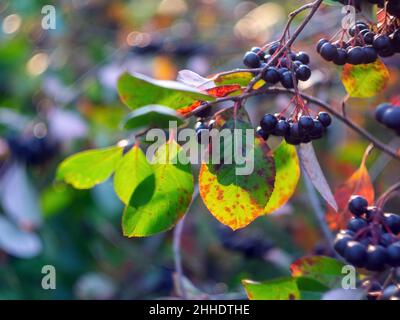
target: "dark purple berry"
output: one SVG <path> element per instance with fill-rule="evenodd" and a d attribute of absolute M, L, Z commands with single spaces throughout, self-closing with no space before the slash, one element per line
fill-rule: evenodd
<path fill-rule="evenodd" d="M 314 125 L 314 121 L 312 117 L 311 116 L 303 115 L 299 118 L 298 124 L 300 132 L 301 131 L 306 132 L 310 131 L 313 127 Z"/>
<path fill-rule="evenodd" d="M 371 46 L 367 46 L 363 48 L 362 49 L 364 53 L 364 61 L 363 63 L 367 64 L 375 62 L 378 58 L 378 54 L 376 50 Z"/>
<path fill-rule="evenodd" d="M 392 107 L 385 111 L 382 118 L 382 123 L 383 123 L 388 127 L 397 131 L 400 130 L 400 107 Z"/>
<path fill-rule="evenodd" d="M 278 122 L 277 118 L 272 114 L 265 114 L 261 120 L 260 123 L 260 125 L 264 132 L 265 132 L 268 134 L 273 132 Z"/>
<path fill-rule="evenodd" d="M 379 245 L 369 245 L 367 249 L 367 260 L 365 265 L 366 269 L 373 271 L 378 271 L 383 269 L 388 259 L 388 255 L 387 250 L 383 247 Z"/>
<path fill-rule="evenodd" d="M 257 127 L 256 131 L 257 135 L 261 137 L 263 140 L 267 140 L 268 138 L 268 133 L 266 133 L 260 126 L 258 127 Z"/>
<path fill-rule="evenodd" d="M 348 221 L 347 228 L 352 231 L 357 232 L 362 229 L 366 227 L 368 224 L 364 219 L 360 218 L 352 218 L 349 222 Z"/>
<path fill-rule="evenodd" d="M 390 38 L 386 35 L 376 35 L 373 41 L 373 46 L 376 50 L 381 51 L 390 50 L 391 48 L 391 42 Z"/>
<path fill-rule="evenodd" d="M 347 51 L 347 61 L 349 64 L 358 65 L 364 63 L 365 59 L 365 55 L 363 49 L 360 47 L 353 47 Z"/>
<path fill-rule="evenodd" d="M 361 215 L 367 211 L 368 204 L 367 200 L 363 197 L 358 195 L 353 195 L 350 199 L 348 205 L 349 210 L 356 216 L 360 216 Z"/>
<path fill-rule="evenodd" d="M 320 53 L 320 51 L 323 45 L 329 42 L 328 40 L 324 39 L 320 39 L 317 44 L 317 52 Z"/>
<path fill-rule="evenodd" d="M 365 264 L 367 256 L 366 246 L 363 245 L 356 241 L 349 241 L 346 247 L 344 253 L 345 260 L 357 267 L 363 267 Z"/>
<path fill-rule="evenodd" d="M 384 222 L 391 231 L 396 235 L 400 233 L 400 216 L 392 213 L 385 213 L 384 216 Z"/>
<path fill-rule="evenodd" d="M 287 71 L 281 75 L 281 82 L 282 86 L 286 88 L 286 89 L 290 89 L 294 88 L 294 86 L 293 75 L 291 71 Z"/>
<path fill-rule="evenodd" d="M 392 244 L 387 247 L 388 259 L 388 264 L 389 264 L 394 267 L 399 267 L 400 265 L 400 241 L 399 241 Z"/>
<path fill-rule="evenodd" d="M 347 51 L 345 49 L 341 48 L 337 49 L 337 56 L 333 59 L 333 63 L 340 66 L 343 65 L 345 65 L 347 62 Z"/>
<path fill-rule="evenodd" d="M 289 123 L 284 120 L 280 119 L 282 120 L 279 120 L 275 128 L 274 134 L 277 136 L 285 136 L 289 131 L 290 127 Z"/>
<path fill-rule="evenodd" d="M 317 118 L 321 123 L 324 127 L 328 127 L 330 126 L 332 122 L 332 118 L 331 117 L 328 113 L 324 112 L 319 112 Z"/>
<path fill-rule="evenodd" d="M 328 61 L 332 61 L 337 57 L 338 53 L 338 49 L 332 44 L 328 42 L 321 46 L 320 53 L 323 58 Z"/>
<path fill-rule="evenodd" d="M 299 80 L 304 81 L 308 81 L 311 76 L 311 69 L 306 65 L 300 65 L 298 69 L 296 71 L 296 75 Z"/>
<path fill-rule="evenodd" d="M 275 84 L 279 82 L 280 80 L 280 74 L 276 68 L 274 67 L 269 67 L 264 74 L 263 79 L 265 81 L 268 83 Z"/>
<path fill-rule="evenodd" d="M 243 64 L 249 68 L 258 68 L 260 65 L 260 59 L 258 55 L 255 53 L 250 51 L 246 53 L 243 59 Z"/>
<path fill-rule="evenodd" d="M 304 52 L 300 52 L 295 56 L 295 60 L 299 61 L 304 64 L 307 65 L 310 63 L 310 58 L 308 54 Z"/>
<path fill-rule="evenodd" d="M 375 117 L 378 122 L 382 123 L 383 121 L 383 117 L 384 113 L 389 109 L 392 108 L 392 105 L 388 103 L 383 103 L 379 105 L 378 106 L 375 111 Z"/>

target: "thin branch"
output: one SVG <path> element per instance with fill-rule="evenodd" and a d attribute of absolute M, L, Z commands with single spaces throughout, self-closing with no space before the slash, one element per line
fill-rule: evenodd
<path fill-rule="evenodd" d="M 173 234 L 173 247 L 174 261 L 176 276 L 176 283 L 178 287 L 176 291 L 180 293 L 182 299 L 186 300 L 188 297 L 184 283 L 184 276 L 182 264 L 181 251 L 181 241 L 185 220 L 185 214 L 178 223 L 175 228 Z M 198 187 L 196 187 L 193 194 L 191 202 L 188 207 L 186 213 L 188 213 L 194 201 L 197 197 L 199 195 L 199 191 Z"/>

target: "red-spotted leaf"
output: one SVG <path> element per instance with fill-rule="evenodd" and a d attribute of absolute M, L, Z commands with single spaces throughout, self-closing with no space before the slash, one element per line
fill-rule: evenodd
<path fill-rule="evenodd" d="M 369 98 L 374 96 L 381 92 L 386 86 L 390 78 L 389 71 L 382 61 L 378 59 L 376 62 L 370 64 L 354 65 L 347 64 L 344 66 L 341 78 L 345 88 L 350 97 L 359 98 Z"/>
<path fill-rule="evenodd" d="M 152 162 L 152 167 L 154 174 L 147 177 L 137 186 L 132 195 L 130 201 L 123 214 L 122 225 L 124 235 L 130 237 L 141 237 L 153 235 L 170 229 L 176 224 L 186 211 L 191 201 L 194 186 L 190 163 L 184 159 L 183 149 L 173 141 L 169 141 L 158 149 Z"/>
<path fill-rule="evenodd" d="M 228 84 L 230 85 L 225 85 L 219 86 L 212 88 L 206 90 L 206 91 L 210 96 L 217 97 L 224 97 L 234 93 L 240 93 L 241 91 L 241 86 L 236 84 Z"/>
<path fill-rule="evenodd" d="M 329 207 L 326 215 L 326 219 L 330 228 L 336 231 L 345 228 L 348 222 L 352 216 L 348 209 L 348 201 L 352 195 L 360 195 L 366 198 L 372 206 L 375 197 L 374 188 L 367 169 L 365 163 L 370 149 L 368 148 L 364 156 L 361 164 L 357 171 L 342 185 L 336 189 L 334 195 L 339 208 L 338 212 L 333 211 Z"/>
<path fill-rule="evenodd" d="M 275 177 L 275 165 L 272 153 L 268 146 L 263 140 L 256 136 L 251 139 L 251 145 L 246 145 L 246 138 L 242 136 L 243 155 L 247 162 L 239 164 L 233 156 L 230 165 L 226 160 L 220 164 L 202 164 L 199 179 L 199 184 L 200 194 L 206 206 L 214 216 L 222 223 L 228 226 L 234 230 L 245 227 L 255 219 L 264 214 L 264 209 L 267 204 L 272 193 Z M 240 119 L 230 120 L 224 123 L 224 120 L 217 119 L 216 123 L 223 129 L 242 129 L 241 134 L 249 134 L 245 130 L 250 130 L 254 135 L 254 131 L 248 123 Z M 223 148 L 231 147 L 230 154 L 235 150 L 234 138 L 224 140 Z M 244 167 L 253 168 L 247 174 L 238 174 L 238 170 L 244 169 Z M 226 148 L 220 154 L 225 155 Z"/>
<path fill-rule="evenodd" d="M 292 263 L 290 269 L 293 277 L 306 277 L 314 279 L 331 288 L 337 287 L 340 283 L 343 277 L 342 271 L 344 264 L 337 260 L 329 257 L 321 256 L 310 256 L 301 258 Z"/>
<path fill-rule="evenodd" d="M 296 189 L 300 176 L 300 170 L 299 161 L 295 147 L 288 144 L 283 140 L 276 150 L 274 152 L 274 156 L 276 171 L 274 189 L 270 198 L 265 208 L 265 214 L 271 213 L 283 206 L 292 196 Z"/>
<path fill-rule="evenodd" d="M 136 109 L 143 106 L 154 104 L 162 105 L 176 110 L 191 105 L 199 100 L 212 101 L 215 99 L 202 91 L 194 87 L 192 87 L 176 81 L 156 80 L 137 73 L 130 74 L 128 73 L 123 73 L 118 80 L 117 88 L 122 102 L 132 109 Z"/>

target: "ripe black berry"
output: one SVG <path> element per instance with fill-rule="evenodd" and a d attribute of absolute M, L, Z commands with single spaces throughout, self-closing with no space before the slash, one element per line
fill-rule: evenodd
<path fill-rule="evenodd" d="M 345 259 L 350 263 L 357 267 L 363 267 L 366 261 L 367 255 L 366 246 L 365 246 L 360 243 L 356 241 L 349 241 L 345 249 L 344 254 Z"/>
<path fill-rule="evenodd" d="M 303 81 L 307 81 L 311 76 L 311 69 L 306 65 L 300 65 L 296 71 L 296 75 L 299 80 Z"/>
<path fill-rule="evenodd" d="M 320 50 L 320 53 L 323 58 L 328 61 L 332 61 L 337 57 L 338 53 L 338 51 L 336 47 L 332 44 L 328 42 L 324 44 L 323 44 Z"/>
<path fill-rule="evenodd" d="M 309 131 L 309 136 L 313 139 L 318 139 L 322 138 L 323 135 L 326 129 L 325 128 L 321 122 L 316 119 L 314 119 L 314 125 L 310 132 Z"/>
<path fill-rule="evenodd" d="M 367 200 L 363 197 L 361 196 L 355 195 L 351 197 L 349 202 L 348 205 L 349 210 L 356 216 L 360 216 L 361 215 L 367 211 L 368 204 Z"/>
<path fill-rule="evenodd" d="M 350 48 L 347 52 L 347 61 L 349 64 L 358 65 L 364 63 L 365 59 L 365 55 L 363 49 L 360 47 L 352 47 L 354 48 Z"/>
<path fill-rule="evenodd" d="M 260 65 L 260 59 L 258 55 L 255 53 L 250 51 L 246 53 L 243 59 L 243 64 L 250 68 L 258 68 Z"/>
<path fill-rule="evenodd" d="M 265 140 L 269 139 L 268 138 L 268 133 L 266 133 L 260 126 L 258 127 L 257 127 L 256 131 L 257 135 L 258 135 Z"/>
<path fill-rule="evenodd" d="M 388 261 L 388 262 L 391 266 L 396 267 L 400 266 L 400 241 L 399 241 L 392 244 L 387 247 Z"/>
<path fill-rule="evenodd" d="M 300 52 L 295 56 L 295 60 L 299 61 L 304 64 L 307 65 L 310 63 L 310 58 L 308 54 L 304 52 Z"/>
<path fill-rule="evenodd" d="M 364 60 L 363 63 L 367 64 L 372 63 L 376 61 L 378 57 L 378 53 L 377 52 L 372 46 L 367 46 L 363 48 L 362 48 L 364 56 Z"/>
<path fill-rule="evenodd" d="M 280 74 L 276 68 L 274 67 L 269 67 L 264 74 L 263 79 L 265 81 L 268 83 L 275 84 L 279 82 L 280 80 Z"/>
<path fill-rule="evenodd" d="M 274 131 L 275 128 L 278 122 L 277 118 L 274 115 L 270 114 L 265 114 L 260 122 L 260 125 L 264 132 L 268 134 Z"/>
<path fill-rule="evenodd" d="M 290 128 L 290 126 L 287 121 L 280 119 L 282 120 L 279 120 L 275 128 L 274 134 L 277 136 L 285 136 L 288 132 Z"/>
<path fill-rule="evenodd" d="M 344 253 L 348 243 L 349 242 L 353 240 L 353 237 L 349 235 L 339 233 L 336 237 L 334 243 L 334 248 L 340 255 L 344 256 Z"/>
<path fill-rule="evenodd" d="M 388 127 L 395 130 L 400 130 L 400 107 L 393 107 L 389 109 L 383 114 L 382 122 Z"/>
<path fill-rule="evenodd" d="M 364 219 L 360 218 L 352 218 L 348 223 L 347 228 L 352 231 L 357 232 L 362 229 L 366 227 L 368 225 L 366 221 Z"/>
<path fill-rule="evenodd" d="M 392 213 L 385 213 L 384 216 L 384 221 L 391 231 L 396 235 L 400 233 L 400 216 Z"/>
<path fill-rule="evenodd" d="M 390 50 L 391 48 L 391 42 L 390 38 L 386 35 L 376 35 L 373 42 L 373 46 L 376 50 L 381 51 Z"/>
<path fill-rule="evenodd" d="M 282 86 L 286 88 L 286 89 L 290 89 L 294 88 L 293 76 L 291 71 L 287 71 L 281 75 L 281 82 Z"/>
<path fill-rule="evenodd" d="M 307 132 L 313 128 L 314 124 L 313 118 L 310 116 L 302 115 L 299 120 L 298 124 L 299 128 L 300 131 Z"/>
<path fill-rule="evenodd" d="M 329 127 L 331 125 L 332 121 L 331 117 L 328 113 L 324 112 L 319 112 L 317 118 L 321 123 L 324 127 Z"/>
<path fill-rule="evenodd" d="M 347 51 L 345 49 L 341 48 L 340 48 L 338 49 L 337 50 L 337 56 L 333 59 L 333 63 L 337 65 L 343 65 L 347 63 Z"/>
<path fill-rule="evenodd" d="M 388 256 L 387 250 L 383 247 L 379 245 L 369 245 L 367 249 L 367 258 L 365 266 L 368 270 L 377 271 L 382 270 L 387 262 Z"/>
<path fill-rule="evenodd" d="M 324 39 L 320 39 L 317 44 L 317 52 L 320 53 L 320 51 L 323 45 L 329 42 L 328 40 Z"/>

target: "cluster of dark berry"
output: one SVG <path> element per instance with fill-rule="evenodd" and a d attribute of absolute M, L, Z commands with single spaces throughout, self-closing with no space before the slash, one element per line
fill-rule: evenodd
<path fill-rule="evenodd" d="M 383 103 L 378 106 L 375 111 L 375 116 L 377 120 L 377 121 L 381 123 L 387 127 L 396 131 L 397 135 L 400 135 L 400 107 L 392 105 L 393 104 L 387 103 Z"/>
<path fill-rule="evenodd" d="M 386 9 L 389 14 L 396 17 L 400 18 L 400 2 L 397 0 L 355 0 L 351 1 L 347 0 L 334 0 L 332 1 L 339 2 L 345 5 L 349 5 L 349 4 L 354 6 L 358 9 L 360 10 L 361 8 L 361 4 L 364 3 L 377 4 L 379 8 L 384 8 L 385 6 L 385 1 L 386 3 Z"/>
<path fill-rule="evenodd" d="M 366 279 L 361 282 L 361 288 L 367 292 L 367 300 L 400 300 L 400 288 L 399 284 L 395 282 L 388 284 L 384 287 L 378 280 L 372 279 Z"/>
<path fill-rule="evenodd" d="M 7 138 L 7 142 L 13 158 L 18 161 L 26 163 L 28 165 L 39 165 L 44 163 L 50 159 L 55 156 L 58 150 L 58 144 L 47 136 L 40 138 L 33 136 L 20 136 L 12 135 Z"/>
<path fill-rule="evenodd" d="M 307 65 L 311 62 L 308 54 L 304 52 L 299 52 L 297 53 L 290 51 L 283 52 L 281 56 L 276 57 L 277 52 L 281 49 L 281 43 L 276 43 L 270 47 L 267 53 L 263 51 L 258 47 L 254 47 L 244 55 L 243 62 L 248 68 L 263 68 L 263 72 L 262 77 L 265 82 L 272 85 L 280 82 L 282 86 L 289 89 L 294 88 L 294 84 L 299 81 L 307 81 L 311 76 L 311 68 Z M 269 67 L 265 69 L 266 65 L 272 58 L 275 61 Z"/>
<path fill-rule="evenodd" d="M 257 129 L 257 133 L 265 140 L 271 135 L 284 137 L 287 143 L 295 145 L 299 145 L 301 143 L 305 143 L 322 138 L 327 129 L 331 124 L 332 120 L 329 114 L 325 112 L 320 112 L 315 119 L 308 115 L 301 115 L 296 122 L 291 119 L 288 120 L 284 117 L 278 114 L 275 115 L 271 114 L 265 114 L 261 120 L 260 125 Z"/>
<path fill-rule="evenodd" d="M 325 60 L 330 61 L 337 65 L 343 65 L 347 63 L 352 65 L 367 64 L 375 62 L 379 57 L 388 57 L 392 56 L 396 53 L 400 52 L 400 29 L 393 29 L 392 34 L 376 34 L 365 22 L 359 21 L 353 27 L 349 29 L 350 40 L 346 42 L 341 40 L 333 43 L 325 39 L 320 39 L 317 45 L 317 51 Z"/>
<path fill-rule="evenodd" d="M 334 249 L 350 263 L 355 266 L 365 268 L 372 271 L 380 271 L 387 265 L 394 267 L 400 267 L 400 216 L 392 213 L 382 213 L 380 208 L 374 207 L 369 207 L 366 199 L 360 196 L 352 196 L 347 207 L 354 216 L 349 222 L 346 230 L 342 230 L 337 234 L 334 245 Z"/>

